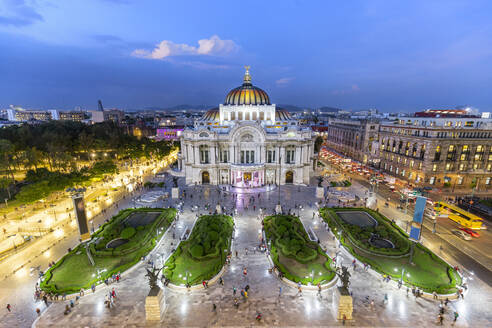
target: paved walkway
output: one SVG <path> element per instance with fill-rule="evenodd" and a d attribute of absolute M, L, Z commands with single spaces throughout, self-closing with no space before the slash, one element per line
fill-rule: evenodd
<path fill-rule="evenodd" d="M 191 292 L 181 292 L 168 289 L 164 290 L 167 305 L 163 322 L 149 325 L 145 321 L 144 303 L 148 288 L 143 264 L 128 274 L 123 274 L 123 281 L 115 285 L 118 298 L 115 308 L 108 309 L 103 306 L 104 296 L 113 286 L 99 290 L 95 294 L 84 296 L 69 315 L 63 316 L 64 303 L 52 304 L 37 323 L 36 327 L 141 327 L 158 326 L 167 327 L 190 326 L 338 326 L 342 324 L 335 320 L 335 308 L 332 302 L 334 289 L 325 290 L 320 297 L 314 292 L 305 291 L 303 296 L 297 295 L 297 290 L 284 285 L 273 275 L 268 272 L 269 264 L 265 254 L 251 252 L 259 242 L 261 225 L 258 219 L 258 209 L 253 212 L 253 204 L 248 204 L 250 195 L 246 195 L 244 205 L 241 196 L 235 201 L 240 213 L 235 217 L 236 231 L 234 247 L 239 253 L 238 259 L 234 256 L 223 277 L 225 286 L 213 285 L 208 289 Z M 436 325 L 439 306 L 432 301 L 407 296 L 405 289 L 399 290 L 392 284 L 383 283 L 380 277 L 372 272 L 363 272 L 360 267 L 352 272 L 351 288 L 354 298 L 354 321 L 347 324 L 357 326 L 409 326 L 426 327 Z M 478 280 L 470 281 L 471 292 L 466 299 L 450 303 L 445 316 L 445 324 L 451 321 L 453 309 L 457 309 L 460 314 L 457 325 L 463 327 L 483 327 L 492 325 L 492 314 L 486 310 L 491 307 L 490 289 Z M 306 226 L 311 226 L 331 257 L 338 251 L 336 243 L 320 221 L 312 219 L 314 196 L 314 188 L 281 187 L 281 199 L 284 206 L 292 207 L 296 204 L 303 204 L 305 209 L 300 211 L 301 218 Z M 191 205 L 199 205 L 203 214 L 203 204 L 210 203 L 213 207 L 217 202 L 218 194 L 215 188 L 190 187 L 187 195 L 194 194 L 193 199 L 187 199 L 184 212 L 177 228 L 176 237 L 186 225 L 191 225 L 196 214 L 190 210 Z M 268 208 L 267 213 L 271 213 L 277 202 L 277 192 L 263 194 L 254 205 Z M 155 253 L 167 256 L 173 247 L 169 231 Z M 242 300 L 239 292 L 247 283 L 251 287 L 248 300 Z M 242 302 L 237 310 L 233 305 L 233 286 L 238 288 L 238 297 Z M 221 198 L 221 204 L 229 211 L 233 202 L 231 195 Z M 345 251 L 341 251 L 341 259 L 346 265 L 352 262 L 351 256 Z M 259 324 L 255 320 L 256 311 L 263 313 L 263 320 Z M 243 277 L 242 270 L 245 266 L 248 270 L 247 278 Z M 383 305 L 384 294 L 388 294 L 389 302 Z M 217 304 L 217 312 L 212 312 L 213 304 Z M 373 309 L 370 302 L 373 298 L 375 304 Z M 279 287 L 283 288 L 279 298 Z M 247 256 L 244 248 L 249 248 Z"/>

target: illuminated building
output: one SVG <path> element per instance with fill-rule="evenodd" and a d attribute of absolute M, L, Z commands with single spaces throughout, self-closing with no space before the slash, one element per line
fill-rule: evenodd
<path fill-rule="evenodd" d="M 205 113 L 202 118 L 196 121 L 193 128 L 184 129 L 181 139 L 181 159 L 187 184 L 229 184 L 239 187 L 253 187 L 269 184 L 308 184 L 310 175 L 313 171 L 314 135 L 310 127 L 302 126 L 286 111 L 271 103 L 268 94 L 252 84 L 248 66 L 246 69 L 243 84 L 228 93 L 223 104 Z"/>

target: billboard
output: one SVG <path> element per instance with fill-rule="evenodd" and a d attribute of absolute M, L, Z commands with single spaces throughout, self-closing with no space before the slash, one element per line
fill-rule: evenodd
<path fill-rule="evenodd" d="M 78 223 L 79 231 L 82 241 L 84 241 L 90 239 L 90 235 L 85 208 L 84 202 L 83 195 L 77 195 L 72 198 L 76 217 Z"/>
<path fill-rule="evenodd" d="M 424 214 L 427 202 L 427 198 L 425 197 L 418 196 L 416 200 L 413 220 L 411 226 L 409 239 L 413 241 L 418 242 L 420 238 L 421 234 L 423 219 Z"/>

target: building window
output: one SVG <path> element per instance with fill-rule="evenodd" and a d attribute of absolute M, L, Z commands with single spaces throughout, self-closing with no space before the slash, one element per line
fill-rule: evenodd
<path fill-rule="evenodd" d="M 274 163 L 276 159 L 275 158 L 275 150 L 268 150 L 267 153 L 267 163 Z"/>
<path fill-rule="evenodd" d="M 422 168 L 422 162 L 419 162 L 418 169 L 421 170 Z"/>
<path fill-rule="evenodd" d="M 446 163 L 445 169 L 446 171 L 450 171 L 453 170 L 453 164 L 455 163 Z"/>
<path fill-rule="evenodd" d="M 464 163 L 460 163 L 459 166 L 459 171 L 465 171 L 466 169 L 466 164 Z"/>
<path fill-rule="evenodd" d="M 485 181 L 485 185 L 490 185 L 491 179 L 490 177 L 487 177 Z"/>
<path fill-rule="evenodd" d="M 241 151 L 240 157 L 241 161 L 241 163 L 246 164 L 254 163 L 254 151 L 252 150 L 247 150 L 245 151 Z"/>
<path fill-rule="evenodd" d="M 460 160 L 463 161 L 467 161 L 469 158 L 469 146 L 467 145 L 463 145 L 462 148 L 462 152 L 460 156 Z"/>
<path fill-rule="evenodd" d="M 420 155 L 420 159 L 424 159 L 426 149 L 426 145 L 425 144 L 421 146 Z"/>
<path fill-rule="evenodd" d="M 439 144 L 436 148 L 434 157 L 434 161 L 439 161 L 440 159 L 441 151 L 441 147 Z"/>
<path fill-rule="evenodd" d="M 414 160 L 411 160 L 410 163 L 410 168 L 413 168 L 414 166 Z"/>
<path fill-rule="evenodd" d="M 450 145 L 448 148 L 448 151 L 446 159 L 449 160 L 453 161 L 455 159 L 456 147 L 454 145 Z"/>
<path fill-rule="evenodd" d="M 295 162 L 295 147 L 293 146 L 288 146 L 286 149 L 286 156 L 285 163 L 290 164 L 294 164 Z"/>
<path fill-rule="evenodd" d="M 395 169 L 395 173 L 397 176 L 399 172 L 399 168 L 397 166 Z"/>
<path fill-rule="evenodd" d="M 492 171 L 492 163 L 489 163 L 487 166 L 487 171 L 490 171 L 488 172 Z"/>
<path fill-rule="evenodd" d="M 220 162 L 224 163 L 228 163 L 229 161 L 229 151 L 227 150 L 223 150 L 219 153 L 220 157 Z"/>
<path fill-rule="evenodd" d="M 481 161 L 483 160 L 484 148 L 482 145 L 478 145 L 476 149 L 476 150 L 474 158 L 475 161 Z"/>
<path fill-rule="evenodd" d="M 437 164 L 433 164 L 432 168 L 432 172 L 436 172 L 437 170 Z"/>
<path fill-rule="evenodd" d="M 435 181 L 436 178 L 434 176 L 430 178 L 429 183 L 429 184 L 434 185 Z"/>
<path fill-rule="evenodd" d="M 457 182 L 455 182 L 459 185 L 462 185 L 463 183 L 463 179 L 464 181 L 463 177 L 459 176 L 458 175 Z"/>
<path fill-rule="evenodd" d="M 209 164 L 209 147 L 206 145 L 201 145 L 199 146 L 200 158 L 200 163 L 203 164 Z"/>

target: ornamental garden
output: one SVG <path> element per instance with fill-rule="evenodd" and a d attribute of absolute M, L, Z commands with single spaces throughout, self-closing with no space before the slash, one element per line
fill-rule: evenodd
<path fill-rule="evenodd" d="M 156 243 L 174 220 L 176 213 L 176 209 L 140 208 L 122 210 L 93 234 L 89 242 L 80 244 L 61 259 L 46 272 L 40 284 L 40 288 L 45 291 L 58 294 L 78 292 L 81 288 L 88 289 L 91 285 L 100 283 L 114 274 L 123 272 L 137 263 L 142 257 L 146 255 L 155 247 Z"/>
<path fill-rule="evenodd" d="M 205 215 L 198 218 L 188 239 L 181 242 L 175 251 L 166 262 L 163 271 L 163 278 L 168 279 L 171 284 L 181 286 L 192 286 L 211 279 L 219 273 L 224 265 L 231 249 L 232 234 L 234 229 L 234 223 L 232 217 L 225 215 Z"/>
<path fill-rule="evenodd" d="M 388 275 L 410 286 L 415 286 L 427 292 L 435 292 L 441 294 L 447 294 L 456 293 L 456 286 L 461 284 L 461 277 L 452 267 L 421 244 L 410 241 L 407 234 L 399 227 L 378 212 L 365 208 L 321 208 L 320 213 L 321 217 L 327 222 L 332 231 L 346 249 L 361 262 L 369 264 L 371 268 L 382 274 Z"/>
<path fill-rule="evenodd" d="M 285 278 L 294 282 L 299 282 L 305 285 L 314 284 L 325 284 L 331 281 L 335 275 L 331 267 L 331 259 L 326 255 L 317 242 L 310 240 L 307 233 L 298 217 L 285 215 L 273 215 L 265 218 L 263 222 L 266 238 L 269 244 L 272 260 L 277 268 Z"/>

